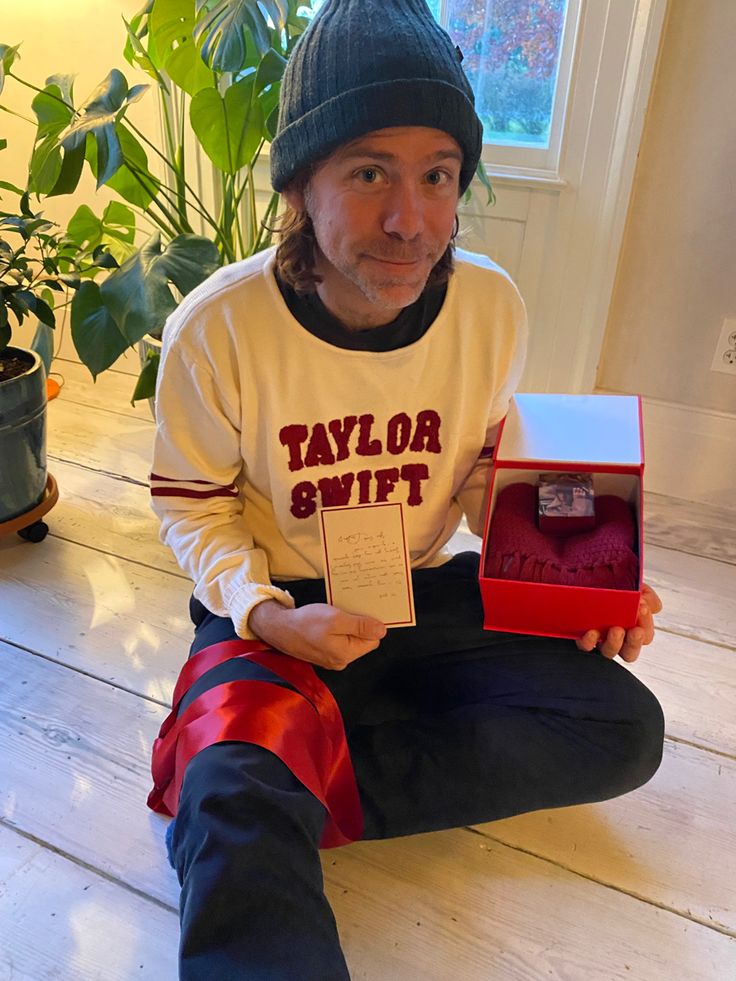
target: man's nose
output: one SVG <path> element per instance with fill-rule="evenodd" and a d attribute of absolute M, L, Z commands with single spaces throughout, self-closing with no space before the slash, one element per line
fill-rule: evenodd
<path fill-rule="evenodd" d="M 401 183 L 392 188 L 385 205 L 383 224 L 383 229 L 386 233 L 400 238 L 405 241 L 409 241 L 417 237 L 424 229 L 424 207 L 420 192 L 417 188 Z"/>

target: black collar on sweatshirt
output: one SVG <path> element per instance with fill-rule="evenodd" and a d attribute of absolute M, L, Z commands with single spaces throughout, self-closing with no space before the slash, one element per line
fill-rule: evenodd
<path fill-rule="evenodd" d="M 443 304 L 447 289 L 446 285 L 425 290 L 415 302 L 402 310 L 396 318 L 388 324 L 357 331 L 348 329 L 328 311 L 316 292 L 299 293 L 275 276 L 282 295 L 292 315 L 310 333 L 329 344 L 343 349 L 382 352 L 400 349 L 418 341 L 435 320 Z"/>

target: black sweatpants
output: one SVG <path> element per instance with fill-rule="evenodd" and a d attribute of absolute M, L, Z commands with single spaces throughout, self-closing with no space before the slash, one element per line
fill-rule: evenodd
<path fill-rule="evenodd" d="M 595 653 L 580 653 L 572 641 L 484 632 L 475 553 L 462 553 L 441 568 L 417 571 L 413 574 L 417 627 L 390 630 L 378 649 L 339 672 L 316 669 L 341 708 L 365 819 L 365 839 L 385 838 L 490 821 L 529 811 L 610 799 L 642 785 L 657 771 L 661 758 L 665 723 L 657 700 L 624 666 Z M 325 897 L 318 847 L 325 819 L 325 809 L 274 754 L 253 744 L 226 742 L 206 748 L 191 760 L 184 777 L 178 814 L 169 835 L 170 855 L 182 886 L 181 907 L 180 979 L 191 981 L 212 978 L 221 981 L 334 981 L 349 978 L 333 915 Z M 265 669 L 240 657 L 207 671 L 184 698 L 180 712 L 201 692 L 225 682 L 252 678 L 287 684 Z M 196 626 L 192 653 L 235 636 L 231 620 L 214 616 L 193 600 L 191 613 Z M 287 583 L 298 605 L 325 601 L 323 580 Z"/>

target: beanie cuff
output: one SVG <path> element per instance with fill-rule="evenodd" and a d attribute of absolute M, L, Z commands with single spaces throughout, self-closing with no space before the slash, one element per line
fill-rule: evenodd
<path fill-rule="evenodd" d="M 374 83 L 347 91 L 326 101 L 297 119 L 277 134 L 272 144 L 270 156 L 272 185 L 276 191 L 282 191 L 300 171 L 326 157 L 340 146 L 370 132 L 390 127 L 409 126 L 424 126 L 444 131 L 455 139 L 464 153 L 460 177 L 460 194 L 468 188 L 477 167 L 482 149 L 482 127 L 471 100 L 456 86 L 438 79 L 411 78 Z"/>

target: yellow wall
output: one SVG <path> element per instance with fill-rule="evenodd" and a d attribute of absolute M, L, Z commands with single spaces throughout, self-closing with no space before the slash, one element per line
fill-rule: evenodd
<path fill-rule="evenodd" d="M 18 0 L 0 0 L 0 43 L 15 45 L 21 42 L 20 57 L 12 71 L 41 88 L 50 74 L 72 74 L 77 75 L 74 90 L 77 105 L 101 82 L 112 68 L 120 69 L 132 85 L 146 80 L 145 74 L 127 64 L 122 55 L 125 39 L 124 16 L 128 21 L 143 6 L 142 0 Z M 35 127 L 6 113 L 0 113 L 0 135 L 8 140 L 8 148 L 0 153 L 0 173 L 3 178 L 24 187 Z M 45 215 L 65 223 L 81 203 L 87 203 L 98 215 L 115 195 L 104 189 L 96 194 L 94 178 L 85 172 L 77 194 L 50 200 L 44 205 Z M 35 93 L 11 79 L 7 79 L 1 98 L 3 103 L 34 120 L 30 105 Z M 148 135 L 158 133 L 153 94 L 134 106 L 134 118 Z M 12 203 L 3 191 L 2 203 Z"/>

